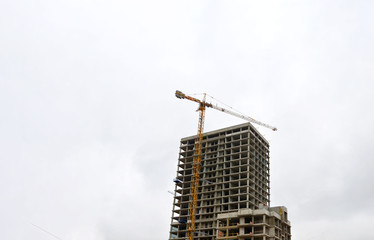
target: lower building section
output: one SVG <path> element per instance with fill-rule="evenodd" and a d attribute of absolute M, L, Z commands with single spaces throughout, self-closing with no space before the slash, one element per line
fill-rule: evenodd
<path fill-rule="evenodd" d="M 291 227 L 290 223 L 287 219 L 287 208 L 283 207 L 261 207 L 255 210 L 249 209 L 241 209 L 236 212 L 218 214 L 217 223 L 216 240 L 224 240 L 228 239 L 232 240 L 236 239 L 241 240 L 291 240 Z"/>

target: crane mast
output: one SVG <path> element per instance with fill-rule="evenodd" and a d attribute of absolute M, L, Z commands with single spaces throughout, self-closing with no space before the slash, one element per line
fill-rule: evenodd
<path fill-rule="evenodd" d="M 195 228 L 196 212 L 198 193 L 201 164 L 202 147 L 205 113 L 206 107 L 204 103 L 205 101 L 206 95 L 204 95 L 204 100 L 201 102 L 198 110 L 199 112 L 198 131 L 195 145 L 195 149 L 193 161 L 193 165 L 192 192 L 191 197 L 192 197 L 190 206 L 188 226 L 188 238 L 192 240 L 194 239 Z"/>
<path fill-rule="evenodd" d="M 187 234 L 187 240 L 194 240 L 194 238 L 196 227 L 196 215 L 198 192 L 201 166 L 202 150 L 203 133 L 204 127 L 205 113 L 206 107 L 214 108 L 215 109 L 232 115 L 257 124 L 271 129 L 275 131 L 278 129 L 269 125 L 256 120 L 248 116 L 243 115 L 206 102 L 206 95 L 205 93 L 202 101 L 187 95 L 182 92 L 177 90 L 175 94 L 177 98 L 182 99 L 187 99 L 199 103 L 199 108 L 196 110 L 200 112 L 199 113 L 198 129 L 195 144 L 195 149 L 193 159 L 193 174 L 192 181 L 191 196 L 189 210 L 189 214 Z"/>

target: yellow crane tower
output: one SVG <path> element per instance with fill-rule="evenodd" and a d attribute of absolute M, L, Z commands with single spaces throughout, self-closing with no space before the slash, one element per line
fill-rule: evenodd
<path fill-rule="evenodd" d="M 248 116 L 243 115 L 230 110 L 225 109 L 216 105 L 206 102 L 206 94 L 204 93 L 203 101 L 187 95 L 182 92 L 177 90 L 175 94 L 177 98 L 182 99 L 187 99 L 199 103 L 199 108 L 196 110 L 199 111 L 198 131 L 195 143 L 195 149 L 193 161 L 193 174 L 192 183 L 191 196 L 189 210 L 188 227 L 187 236 L 189 240 L 194 240 L 195 231 L 196 225 L 195 226 L 196 214 L 196 210 L 198 194 L 199 182 L 201 166 L 202 145 L 204 125 L 205 113 L 206 107 L 214 108 L 215 109 L 232 115 L 243 119 L 248 121 L 272 129 L 274 132 L 278 129 L 269 125 L 256 120 Z"/>

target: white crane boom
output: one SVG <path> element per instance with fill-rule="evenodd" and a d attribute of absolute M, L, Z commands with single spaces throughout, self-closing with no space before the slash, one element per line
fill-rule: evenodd
<path fill-rule="evenodd" d="M 266 127 L 273 130 L 273 131 L 277 131 L 277 128 L 261 122 L 252 118 L 248 116 L 243 115 L 223 108 L 218 106 L 219 105 L 207 104 L 207 107 L 210 107 L 220 111 L 225 112 L 232 115 L 243 119 L 256 124 Z"/>

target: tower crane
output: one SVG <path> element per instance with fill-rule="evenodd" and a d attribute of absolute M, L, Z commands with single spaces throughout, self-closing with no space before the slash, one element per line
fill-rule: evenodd
<path fill-rule="evenodd" d="M 269 125 L 256 120 L 248 116 L 243 115 L 233 111 L 225 109 L 217 105 L 206 102 L 206 94 L 204 93 L 203 101 L 187 95 L 182 92 L 177 90 L 175 94 L 177 98 L 182 99 L 187 99 L 191 101 L 195 102 L 199 104 L 199 108 L 196 110 L 200 112 L 199 113 L 198 129 L 195 144 L 195 148 L 193 162 L 193 171 L 192 184 L 190 204 L 189 209 L 189 213 L 187 234 L 188 240 L 194 240 L 195 231 L 196 225 L 195 226 L 198 193 L 201 165 L 202 145 L 204 125 L 206 107 L 212 108 L 232 115 L 267 128 L 269 128 L 274 131 L 278 129 Z"/>

